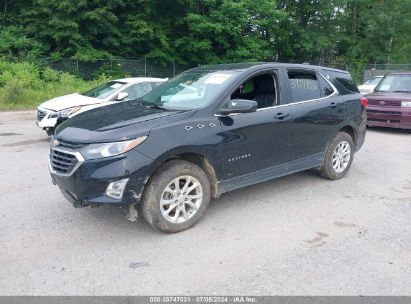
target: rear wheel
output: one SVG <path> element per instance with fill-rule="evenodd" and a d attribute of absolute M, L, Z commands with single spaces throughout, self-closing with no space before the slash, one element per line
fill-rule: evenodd
<path fill-rule="evenodd" d="M 168 162 L 153 176 L 147 185 L 143 198 L 141 208 L 144 219 L 152 226 L 164 232 L 173 233 L 185 230 L 191 227 L 200 220 L 205 213 L 211 197 L 210 183 L 207 175 L 200 167 L 192 163 L 185 161 L 177 160 Z"/>
<path fill-rule="evenodd" d="M 327 148 L 323 164 L 320 169 L 320 173 L 322 176 L 332 180 L 335 180 L 341 178 L 346 175 L 350 168 L 352 163 L 354 154 L 355 148 L 352 137 L 348 134 L 344 132 L 339 132 L 334 138 L 331 142 Z"/>

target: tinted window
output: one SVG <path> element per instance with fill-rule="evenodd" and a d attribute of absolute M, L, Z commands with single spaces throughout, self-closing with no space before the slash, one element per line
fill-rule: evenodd
<path fill-rule="evenodd" d="M 319 85 L 320 85 L 321 97 L 325 97 L 330 95 L 335 92 L 334 91 L 332 87 L 323 77 L 319 76 L 318 75 Z"/>
<path fill-rule="evenodd" d="M 290 84 L 292 96 L 292 101 L 295 102 L 308 100 L 320 98 L 321 94 L 320 90 L 319 83 L 315 74 L 308 72 L 296 72 L 288 72 L 288 76 Z"/>
<path fill-rule="evenodd" d="M 347 93 L 359 93 L 359 91 L 354 81 L 350 75 L 349 73 L 343 72 L 334 71 L 326 70 L 325 72 L 333 77 L 337 83 L 335 83 L 335 85 L 342 94 L 345 90 L 346 92 Z"/>
<path fill-rule="evenodd" d="M 133 100 L 141 97 L 147 93 L 152 90 L 151 84 L 149 83 L 142 83 L 131 86 L 124 91 L 129 94 L 127 98 L 127 100 Z"/>
<path fill-rule="evenodd" d="M 277 103 L 276 78 L 274 74 L 269 73 L 260 75 L 254 77 L 241 84 L 231 95 L 231 99 L 242 99 L 253 100 L 257 102 L 259 108 L 264 108 L 271 107 Z"/>

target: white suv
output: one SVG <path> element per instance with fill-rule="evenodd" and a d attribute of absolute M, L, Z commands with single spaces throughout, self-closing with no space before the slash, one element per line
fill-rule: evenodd
<path fill-rule="evenodd" d="M 37 116 L 36 123 L 38 127 L 46 131 L 48 135 L 52 135 L 56 127 L 65 120 L 78 114 L 95 108 L 105 106 L 117 102 L 137 99 L 169 79 L 140 77 L 138 78 L 127 78 L 110 81 L 89 91 L 82 94 L 75 93 L 54 98 L 41 104 L 37 109 Z"/>

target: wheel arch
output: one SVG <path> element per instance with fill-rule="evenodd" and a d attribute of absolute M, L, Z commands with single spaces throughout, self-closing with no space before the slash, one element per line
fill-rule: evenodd
<path fill-rule="evenodd" d="M 357 133 L 354 127 L 350 125 L 345 125 L 345 126 L 339 129 L 338 132 L 342 132 L 346 133 L 350 135 L 353 141 L 355 148 L 357 145 L 357 140 L 358 138 Z"/>
<path fill-rule="evenodd" d="M 211 193 L 211 197 L 215 198 L 219 196 L 217 175 L 215 171 L 214 167 L 210 161 L 203 155 L 197 152 L 184 152 L 165 157 L 157 163 L 155 169 L 151 175 L 150 178 L 155 175 L 160 168 L 166 163 L 173 160 L 184 160 L 195 164 L 205 171 L 210 181 Z"/>

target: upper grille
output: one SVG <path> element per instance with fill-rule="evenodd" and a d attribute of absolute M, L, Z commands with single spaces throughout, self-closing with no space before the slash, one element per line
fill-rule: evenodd
<path fill-rule="evenodd" d="M 401 106 L 401 101 L 396 101 L 378 100 L 368 100 L 368 104 L 371 105 L 388 106 Z"/>
<path fill-rule="evenodd" d="M 78 163 L 79 161 L 75 155 L 70 153 L 64 152 L 59 150 L 51 149 L 50 152 L 50 163 L 51 167 L 56 173 L 65 174 L 70 174 L 75 167 Z"/>
<path fill-rule="evenodd" d="M 58 147 L 65 148 L 72 150 L 78 150 L 85 146 L 86 144 L 71 142 L 72 141 L 60 140 L 59 138 L 59 143 Z"/>
<path fill-rule="evenodd" d="M 45 111 L 38 110 L 37 113 L 37 120 L 40 121 L 46 116 L 47 112 Z"/>

